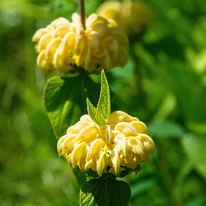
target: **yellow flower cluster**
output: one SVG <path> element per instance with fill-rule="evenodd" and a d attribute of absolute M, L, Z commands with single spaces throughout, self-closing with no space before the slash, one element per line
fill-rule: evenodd
<path fill-rule="evenodd" d="M 66 19 L 61 17 L 55 20 L 45 28 L 40 29 L 33 35 L 32 41 L 36 42 L 36 50 L 39 54 L 37 60 L 38 67 L 45 71 L 52 70 L 69 72 L 76 67 L 86 70 L 88 72 L 100 72 L 102 69 L 107 70 L 116 66 L 124 66 L 128 60 L 128 38 L 117 26 L 115 21 L 111 19 L 106 19 L 95 14 L 91 14 L 86 20 L 86 27 L 84 30 L 77 13 L 72 14 L 72 22 L 70 22 Z"/>
<path fill-rule="evenodd" d="M 141 32 L 149 25 L 153 22 L 154 18 L 154 13 L 152 9 L 145 3 L 142 1 L 136 1 L 134 2 L 126 0 L 122 2 L 122 3 L 118 1 L 108 1 L 104 3 L 98 8 L 97 13 L 101 16 L 105 17 L 106 18 L 111 18 L 115 20 L 121 29 L 125 31 L 129 36 L 135 35 Z"/>
<path fill-rule="evenodd" d="M 110 173 L 116 176 L 120 176 L 120 173 L 128 169 L 135 169 L 142 162 L 149 162 L 149 154 L 153 154 L 154 150 L 154 142 L 147 134 L 147 128 L 145 124 L 137 119 L 121 111 L 117 111 L 110 114 L 107 126 L 101 127 L 94 122 L 89 115 L 83 115 L 75 125 L 68 128 L 66 135 L 60 138 L 57 145 L 57 149 L 60 156 L 63 155 L 73 167 L 77 167 L 82 171 L 93 170 L 100 176 L 105 173 Z"/>

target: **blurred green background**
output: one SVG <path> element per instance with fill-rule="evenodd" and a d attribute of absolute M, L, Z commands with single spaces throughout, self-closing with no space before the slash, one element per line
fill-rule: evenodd
<path fill-rule="evenodd" d="M 122 110 L 138 118 L 147 124 L 150 136 L 154 139 L 156 146 L 155 156 L 151 158 L 151 163 L 142 165 L 143 171 L 137 174 L 132 174 L 124 179 L 131 185 L 132 193 L 130 206 L 165 206 L 169 205 L 200 206 L 206 205 L 206 104 L 206 42 L 205 38 L 206 28 L 206 9 L 204 0 L 184 0 L 180 1 L 148 0 L 147 2 L 153 9 L 155 13 L 154 23 L 142 34 L 132 38 L 130 46 L 131 59 L 124 69 L 114 68 L 107 75 L 112 93 L 112 110 Z M 0 124 L 0 206 L 55 206 L 78 205 L 79 189 L 70 167 L 63 158 L 59 158 L 56 149 L 57 141 L 55 137 L 44 108 L 42 94 L 46 76 L 36 67 L 36 54 L 31 39 L 36 30 L 47 25 L 57 17 L 63 16 L 71 20 L 71 14 L 77 10 L 78 2 L 73 0 L 1 0 L 0 7 Z M 85 0 L 87 14 L 94 12 L 103 1 Z"/>

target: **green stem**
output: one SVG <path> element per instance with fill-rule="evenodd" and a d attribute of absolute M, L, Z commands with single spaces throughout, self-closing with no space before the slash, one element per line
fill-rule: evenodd
<path fill-rule="evenodd" d="M 79 2 L 79 13 L 81 21 L 81 23 L 83 27 L 84 31 L 86 29 L 85 20 L 85 7 L 84 0 L 78 0 Z"/>

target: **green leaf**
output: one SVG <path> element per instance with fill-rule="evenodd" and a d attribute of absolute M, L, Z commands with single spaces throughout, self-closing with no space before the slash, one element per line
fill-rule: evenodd
<path fill-rule="evenodd" d="M 170 137 L 176 138 L 180 138 L 184 137 L 185 133 L 183 128 L 179 125 L 176 123 L 172 121 L 162 121 L 164 122 L 159 122 L 153 123 L 149 125 L 148 124 L 148 128 L 150 136 L 158 138 L 172 138 Z"/>
<path fill-rule="evenodd" d="M 97 110 L 101 113 L 105 120 L 107 120 L 111 112 L 111 108 L 110 95 L 109 87 L 104 70 L 102 70 L 101 75 L 101 88 L 99 100 L 97 106 Z"/>
<path fill-rule="evenodd" d="M 79 119 L 82 114 L 86 113 L 86 96 L 90 97 L 94 100 L 98 98 L 99 86 L 90 79 L 89 76 L 80 75 L 78 76 L 65 76 L 63 77 L 59 76 L 55 76 L 49 79 L 48 80 L 45 86 L 44 95 L 44 99 L 46 110 L 53 128 L 55 134 L 57 138 L 58 138 L 66 134 L 66 131 L 68 127 L 76 123 Z M 81 173 L 78 169 L 72 169 L 75 175 L 80 186 L 86 181 L 85 175 Z"/>
<path fill-rule="evenodd" d="M 119 206 L 126 206 L 130 203 L 129 202 L 131 195 L 131 191 L 129 186 L 126 182 L 122 181 L 119 181 L 115 179 L 109 179 L 108 182 L 108 192 L 110 195 L 111 200 L 110 205 L 114 206 L 118 205 Z"/>
<path fill-rule="evenodd" d="M 55 134 L 58 138 L 65 134 L 68 127 L 73 124 L 80 118 L 82 111 L 81 112 L 81 107 L 79 104 L 80 99 L 78 98 L 82 95 L 80 95 L 78 87 L 79 83 L 79 79 L 76 77 L 72 78 L 68 78 L 57 76 L 56 76 L 49 79 L 48 80 L 45 86 L 44 96 L 44 100 L 47 112 Z"/>
<path fill-rule="evenodd" d="M 183 145 L 188 156 L 192 164 L 197 171 L 206 179 L 206 157 L 205 152 L 206 144 L 206 140 L 205 136 L 199 136 L 191 135 L 186 138 L 183 139 Z"/>
<path fill-rule="evenodd" d="M 127 206 L 129 202 L 131 194 L 130 188 L 128 184 L 122 181 L 119 181 L 115 179 L 106 179 L 102 177 L 99 178 L 90 180 L 83 185 L 80 192 L 80 206 Z"/>
<path fill-rule="evenodd" d="M 88 95 L 91 99 L 95 99 L 99 97 L 98 96 L 99 86 L 95 83 L 87 76 L 80 75 L 78 76 L 55 76 L 47 80 L 45 87 L 44 94 L 44 99 L 46 110 L 53 128 L 55 134 L 57 138 L 58 138 L 65 134 L 68 127 L 74 124 L 78 121 L 82 114 L 86 113 L 86 104 L 85 100 Z"/>
<path fill-rule="evenodd" d="M 94 107 L 92 103 L 91 103 L 89 99 L 87 99 L 87 109 L 88 113 L 93 120 L 94 121 L 99 125 L 102 126 L 106 125 L 106 121 L 108 118 L 111 112 L 111 108 L 110 95 L 109 86 L 105 75 L 104 70 L 102 70 L 101 75 L 101 89 L 99 98 L 97 106 L 97 108 Z"/>
<path fill-rule="evenodd" d="M 206 123 L 205 120 L 206 113 L 205 106 L 202 102 L 205 102 L 205 89 L 202 85 L 200 78 L 197 74 L 194 73 L 190 67 L 179 61 L 174 60 L 169 56 L 165 54 L 161 53 L 158 58 L 162 65 L 162 68 L 159 67 L 158 71 L 158 77 L 162 78 L 162 82 L 164 83 L 166 88 L 167 88 L 174 93 L 177 99 L 183 118 L 192 123 Z"/>
<path fill-rule="evenodd" d="M 96 109 L 87 97 L 86 103 L 87 101 L 87 110 L 89 115 L 93 120 L 94 121 L 99 125 L 102 126 L 106 125 L 106 122 L 103 116 L 97 109 L 97 107 Z"/>

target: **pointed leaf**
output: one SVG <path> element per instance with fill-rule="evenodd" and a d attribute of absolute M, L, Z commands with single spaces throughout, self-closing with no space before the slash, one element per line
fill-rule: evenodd
<path fill-rule="evenodd" d="M 106 122 L 103 116 L 97 109 L 97 107 L 96 109 L 87 97 L 86 103 L 87 101 L 87 110 L 89 115 L 93 120 L 94 121 L 98 124 L 98 125 L 103 126 L 107 123 Z"/>
<path fill-rule="evenodd" d="M 97 109 L 103 116 L 105 120 L 107 120 L 111 112 L 111 108 L 110 95 L 109 87 L 104 70 L 102 70 L 101 75 L 101 88 L 99 100 L 97 105 Z"/>
<path fill-rule="evenodd" d="M 127 206 L 129 203 L 131 192 L 128 184 L 122 181 L 119 181 L 115 179 L 106 179 L 102 177 L 99 178 L 90 180 L 83 185 L 80 192 L 80 206 L 117 206 L 115 205 L 122 206 Z"/>

